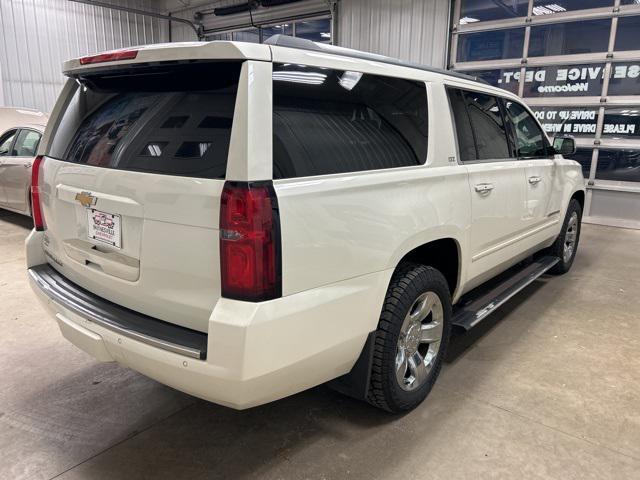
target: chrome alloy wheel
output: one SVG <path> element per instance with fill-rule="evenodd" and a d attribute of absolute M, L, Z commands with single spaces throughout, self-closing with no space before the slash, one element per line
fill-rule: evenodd
<path fill-rule="evenodd" d="M 567 225 L 564 242 L 563 255 L 563 261 L 566 263 L 570 261 L 572 256 L 575 249 L 577 237 L 578 229 L 578 216 L 577 212 L 573 212 L 571 216 Z"/>
<path fill-rule="evenodd" d="M 403 390 L 410 391 L 417 389 L 425 382 L 429 373 L 433 367 L 442 340 L 444 316 L 442 303 L 437 295 L 433 292 L 428 291 L 420 295 L 412 305 L 404 320 L 398 339 L 395 364 L 397 381 Z"/>

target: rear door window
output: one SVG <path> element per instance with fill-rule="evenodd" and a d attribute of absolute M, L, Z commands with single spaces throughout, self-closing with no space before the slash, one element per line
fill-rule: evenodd
<path fill-rule="evenodd" d="M 461 161 L 497 161 L 511 158 L 511 150 L 507 134 L 507 128 L 500 99 L 494 96 L 483 93 L 452 88 L 447 89 L 455 125 Z"/>
<path fill-rule="evenodd" d="M 464 162 L 477 160 L 477 155 L 476 144 L 472 127 L 465 103 L 465 99 L 461 90 L 449 88 L 448 93 L 454 121 L 459 151 L 460 160 Z"/>
<path fill-rule="evenodd" d="M 484 93 L 469 91 L 463 91 L 462 93 L 471 123 L 474 133 L 476 143 L 478 160 L 494 160 L 507 159 L 511 157 L 507 135 L 506 126 L 502 114 L 498 98 Z"/>
<path fill-rule="evenodd" d="M 423 165 L 427 157 L 428 122 L 426 85 L 422 82 L 325 68 L 286 64 L 273 64 L 273 179 L 309 176 Z"/>
<path fill-rule="evenodd" d="M 108 71 L 78 78 L 81 84 L 63 115 L 47 155 L 60 160 L 100 167 L 162 174 L 221 179 L 225 177 L 234 108 L 241 63 L 212 62 L 190 64 L 132 68 L 124 71 Z"/>

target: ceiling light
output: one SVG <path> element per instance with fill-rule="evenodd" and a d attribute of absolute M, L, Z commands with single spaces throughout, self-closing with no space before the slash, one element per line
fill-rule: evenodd
<path fill-rule="evenodd" d="M 357 84 L 360 80 L 364 73 L 351 71 L 346 71 L 339 77 L 339 84 L 344 88 L 350 92 Z"/>
<path fill-rule="evenodd" d="M 546 15 L 561 12 L 565 12 L 567 9 L 557 4 L 549 4 L 545 6 L 540 6 L 534 7 L 532 11 L 533 15 Z"/>
<path fill-rule="evenodd" d="M 306 84 L 319 85 L 325 82 L 327 75 L 313 72 L 289 71 L 282 71 L 280 72 L 274 72 L 271 78 L 275 81 L 283 81 L 295 83 L 302 83 Z"/>
<path fill-rule="evenodd" d="M 479 22 L 480 20 L 475 18 L 469 17 L 462 17 L 459 22 L 462 25 L 466 25 L 464 24 Z"/>

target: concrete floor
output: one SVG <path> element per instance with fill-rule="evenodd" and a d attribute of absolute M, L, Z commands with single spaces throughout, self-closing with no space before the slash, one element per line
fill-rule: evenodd
<path fill-rule="evenodd" d="M 475 478 L 640 479 L 640 232 L 585 225 L 580 250 L 572 272 L 562 277 L 539 280 L 470 334 L 455 338 L 445 367 L 429 399 L 412 413 L 394 417 L 321 387 L 250 411 L 238 412 L 197 400 L 114 364 L 100 364 L 64 340 L 53 320 L 46 316 L 26 283 L 23 246 L 31 221 L 0 210 L 0 479 L 50 478 L 73 479 L 168 478 L 354 479 Z"/>

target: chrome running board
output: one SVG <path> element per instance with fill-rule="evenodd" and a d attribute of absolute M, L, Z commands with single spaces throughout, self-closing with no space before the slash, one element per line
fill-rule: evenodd
<path fill-rule="evenodd" d="M 544 256 L 509 275 L 505 279 L 505 273 L 495 279 L 465 294 L 454 307 L 452 321 L 453 325 L 469 330 L 492 313 L 516 294 L 525 288 L 559 262 L 559 257 L 549 256 Z M 507 273 L 514 270 L 510 269 Z"/>

